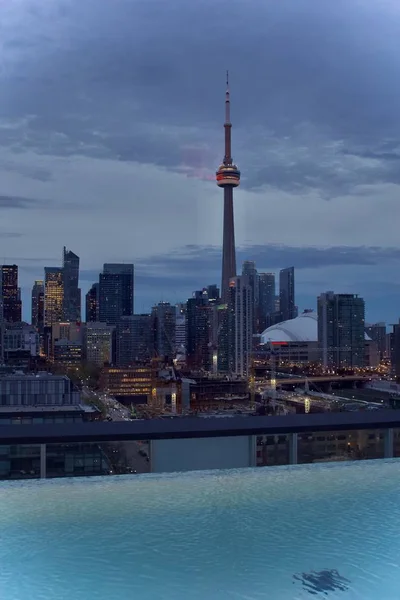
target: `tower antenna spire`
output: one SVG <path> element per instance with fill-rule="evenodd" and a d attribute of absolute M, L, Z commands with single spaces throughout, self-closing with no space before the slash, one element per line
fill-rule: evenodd
<path fill-rule="evenodd" d="M 227 69 L 226 74 L 226 85 L 225 106 L 225 124 L 230 124 L 230 100 L 229 79 L 229 72 Z"/>

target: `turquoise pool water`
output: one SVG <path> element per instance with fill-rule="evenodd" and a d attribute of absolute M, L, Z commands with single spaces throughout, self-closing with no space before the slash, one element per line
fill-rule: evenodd
<path fill-rule="evenodd" d="M 0 485 L 0 599 L 7 600 L 294 600 L 319 598 L 349 600 L 400 600 L 400 460 L 255 469 L 159 476 L 152 475 L 4 483 Z"/>

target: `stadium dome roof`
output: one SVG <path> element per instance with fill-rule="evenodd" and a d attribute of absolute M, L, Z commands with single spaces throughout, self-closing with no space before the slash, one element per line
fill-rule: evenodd
<path fill-rule="evenodd" d="M 312 311 L 307 311 L 293 319 L 284 321 L 267 328 L 261 335 L 261 343 L 274 342 L 318 342 L 318 318 L 316 313 Z M 365 334 L 365 339 L 370 340 L 369 336 Z"/>

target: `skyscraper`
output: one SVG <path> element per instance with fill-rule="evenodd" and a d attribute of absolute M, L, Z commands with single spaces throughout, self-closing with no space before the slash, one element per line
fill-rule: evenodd
<path fill-rule="evenodd" d="M 258 278 L 258 330 L 260 334 L 267 326 L 267 316 L 272 315 L 275 311 L 275 273 L 259 273 Z"/>
<path fill-rule="evenodd" d="M 216 371 L 220 373 L 229 373 L 231 364 L 230 359 L 230 344 L 231 338 L 229 328 L 230 321 L 229 316 L 228 304 L 223 304 L 216 307 L 213 315 L 214 319 L 211 332 L 212 336 L 213 366 L 214 373 L 216 364 Z M 228 301 L 229 299 L 229 289 L 228 291 Z"/>
<path fill-rule="evenodd" d="M 36 280 L 33 286 L 31 298 L 32 302 L 31 307 L 31 321 L 32 325 L 39 333 L 43 333 L 44 319 L 44 285 L 43 280 Z"/>
<path fill-rule="evenodd" d="M 134 314 L 129 316 L 121 316 L 116 327 L 116 355 L 115 362 L 118 367 L 127 367 L 132 365 L 134 360 L 133 350 L 134 336 L 133 322 Z"/>
<path fill-rule="evenodd" d="M 97 322 L 99 319 L 99 283 L 94 283 L 89 290 L 86 295 L 86 322 Z"/>
<path fill-rule="evenodd" d="M 206 371 L 211 370 L 212 364 L 211 334 L 212 314 L 213 304 L 209 302 L 209 298 L 206 290 L 198 291 L 193 293 L 192 297 L 188 299 L 186 315 L 187 317 L 186 327 L 187 325 L 186 350 L 187 364 L 194 369 L 202 369 Z"/>
<path fill-rule="evenodd" d="M 392 374 L 395 375 L 397 383 L 400 383 L 400 319 L 398 324 L 392 324 L 393 330 L 391 334 L 391 349 L 390 356 L 391 360 Z"/>
<path fill-rule="evenodd" d="M 21 322 L 22 318 L 22 311 L 20 291 L 18 287 L 18 265 L 2 265 L 0 268 L 0 308 L 2 308 L 0 315 L 0 321 L 11 323 Z"/>
<path fill-rule="evenodd" d="M 122 316 L 117 326 L 116 355 L 116 364 L 120 367 L 126 367 L 131 366 L 137 361 L 148 361 L 153 355 L 151 317 L 150 314 L 136 314 L 138 315 Z"/>
<path fill-rule="evenodd" d="M 248 277 L 244 276 L 232 278 L 230 282 L 228 302 L 228 337 L 229 371 L 243 377 L 248 376 L 250 367 L 252 346 L 252 326 L 253 322 L 252 305 L 252 292 Z"/>
<path fill-rule="evenodd" d="M 63 284 L 64 288 L 63 305 L 63 320 L 70 322 L 77 322 L 81 321 L 81 291 L 79 288 L 79 264 L 80 260 L 78 256 L 64 246 L 63 251 Z"/>
<path fill-rule="evenodd" d="M 64 320 L 63 308 L 64 286 L 63 269 L 60 267 L 45 267 L 44 311 L 44 323 L 46 327 L 49 327 Z"/>
<path fill-rule="evenodd" d="M 231 278 L 236 276 L 236 259 L 235 246 L 234 223 L 233 196 L 233 189 L 239 186 L 240 182 L 240 172 L 237 166 L 233 162 L 231 154 L 231 131 L 232 125 L 230 119 L 230 93 L 229 89 L 228 72 L 227 75 L 227 86 L 225 98 L 225 121 L 224 125 L 225 133 L 225 153 L 223 161 L 216 173 L 216 177 L 217 185 L 224 189 L 224 210 L 223 233 L 222 266 L 221 299 L 226 304 L 229 294 L 229 282 Z"/>
<path fill-rule="evenodd" d="M 176 304 L 176 311 L 175 338 L 175 345 L 177 354 L 181 354 L 186 355 L 187 330 L 186 309 L 186 304 Z"/>
<path fill-rule="evenodd" d="M 325 368 L 334 367 L 362 367 L 364 363 L 365 333 L 365 304 L 363 299 L 354 294 L 335 294 L 331 290 L 318 296 L 318 340 L 322 363 Z"/>
<path fill-rule="evenodd" d="M 176 340 L 175 341 L 176 325 L 176 307 L 167 302 L 161 302 L 152 308 L 152 314 L 151 314 L 154 345 L 154 352 L 157 357 L 166 357 L 173 358 L 175 354 Z"/>
<path fill-rule="evenodd" d="M 378 323 L 366 325 L 366 332 L 369 337 L 376 343 L 379 355 L 379 359 L 381 360 L 386 357 L 386 325 L 383 321 Z"/>
<path fill-rule="evenodd" d="M 210 301 L 218 301 L 220 297 L 220 291 L 217 285 L 215 284 L 211 284 L 206 287 L 207 294 Z"/>
<path fill-rule="evenodd" d="M 122 316 L 132 316 L 134 312 L 134 264 L 104 264 L 103 271 L 100 275 L 99 286 L 99 321 L 116 326 Z"/>
<path fill-rule="evenodd" d="M 251 300 L 253 320 L 253 334 L 256 330 L 257 326 L 256 319 L 257 321 L 258 292 L 258 279 L 257 274 L 256 265 L 254 261 L 244 261 L 242 267 L 242 275 L 247 276 L 248 283 L 250 287 L 251 293 Z"/>
<path fill-rule="evenodd" d="M 284 321 L 297 317 L 297 309 L 295 303 L 295 280 L 294 267 L 290 267 L 281 270 L 279 280 L 279 292 L 280 306 L 281 320 Z"/>
<path fill-rule="evenodd" d="M 133 357 L 135 361 L 146 361 L 150 359 L 153 353 L 153 342 L 151 322 L 151 314 L 136 314 L 131 318 L 133 333 Z"/>

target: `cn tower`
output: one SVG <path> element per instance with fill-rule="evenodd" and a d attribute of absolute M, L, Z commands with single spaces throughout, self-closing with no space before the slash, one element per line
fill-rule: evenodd
<path fill-rule="evenodd" d="M 221 294 L 222 302 L 227 304 L 228 298 L 229 283 L 231 278 L 236 276 L 236 258 L 235 245 L 234 222 L 233 199 L 233 189 L 239 186 L 240 182 L 240 172 L 237 166 L 233 163 L 231 153 L 231 133 L 232 125 L 230 119 L 230 98 L 228 72 L 227 73 L 225 103 L 225 121 L 224 125 L 225 133 L 225 153 L 223 161 L 216 173 L 216 181 L 218 186 L 224 189 L 223 249 L 222 256 L 222 271 Z"/>

